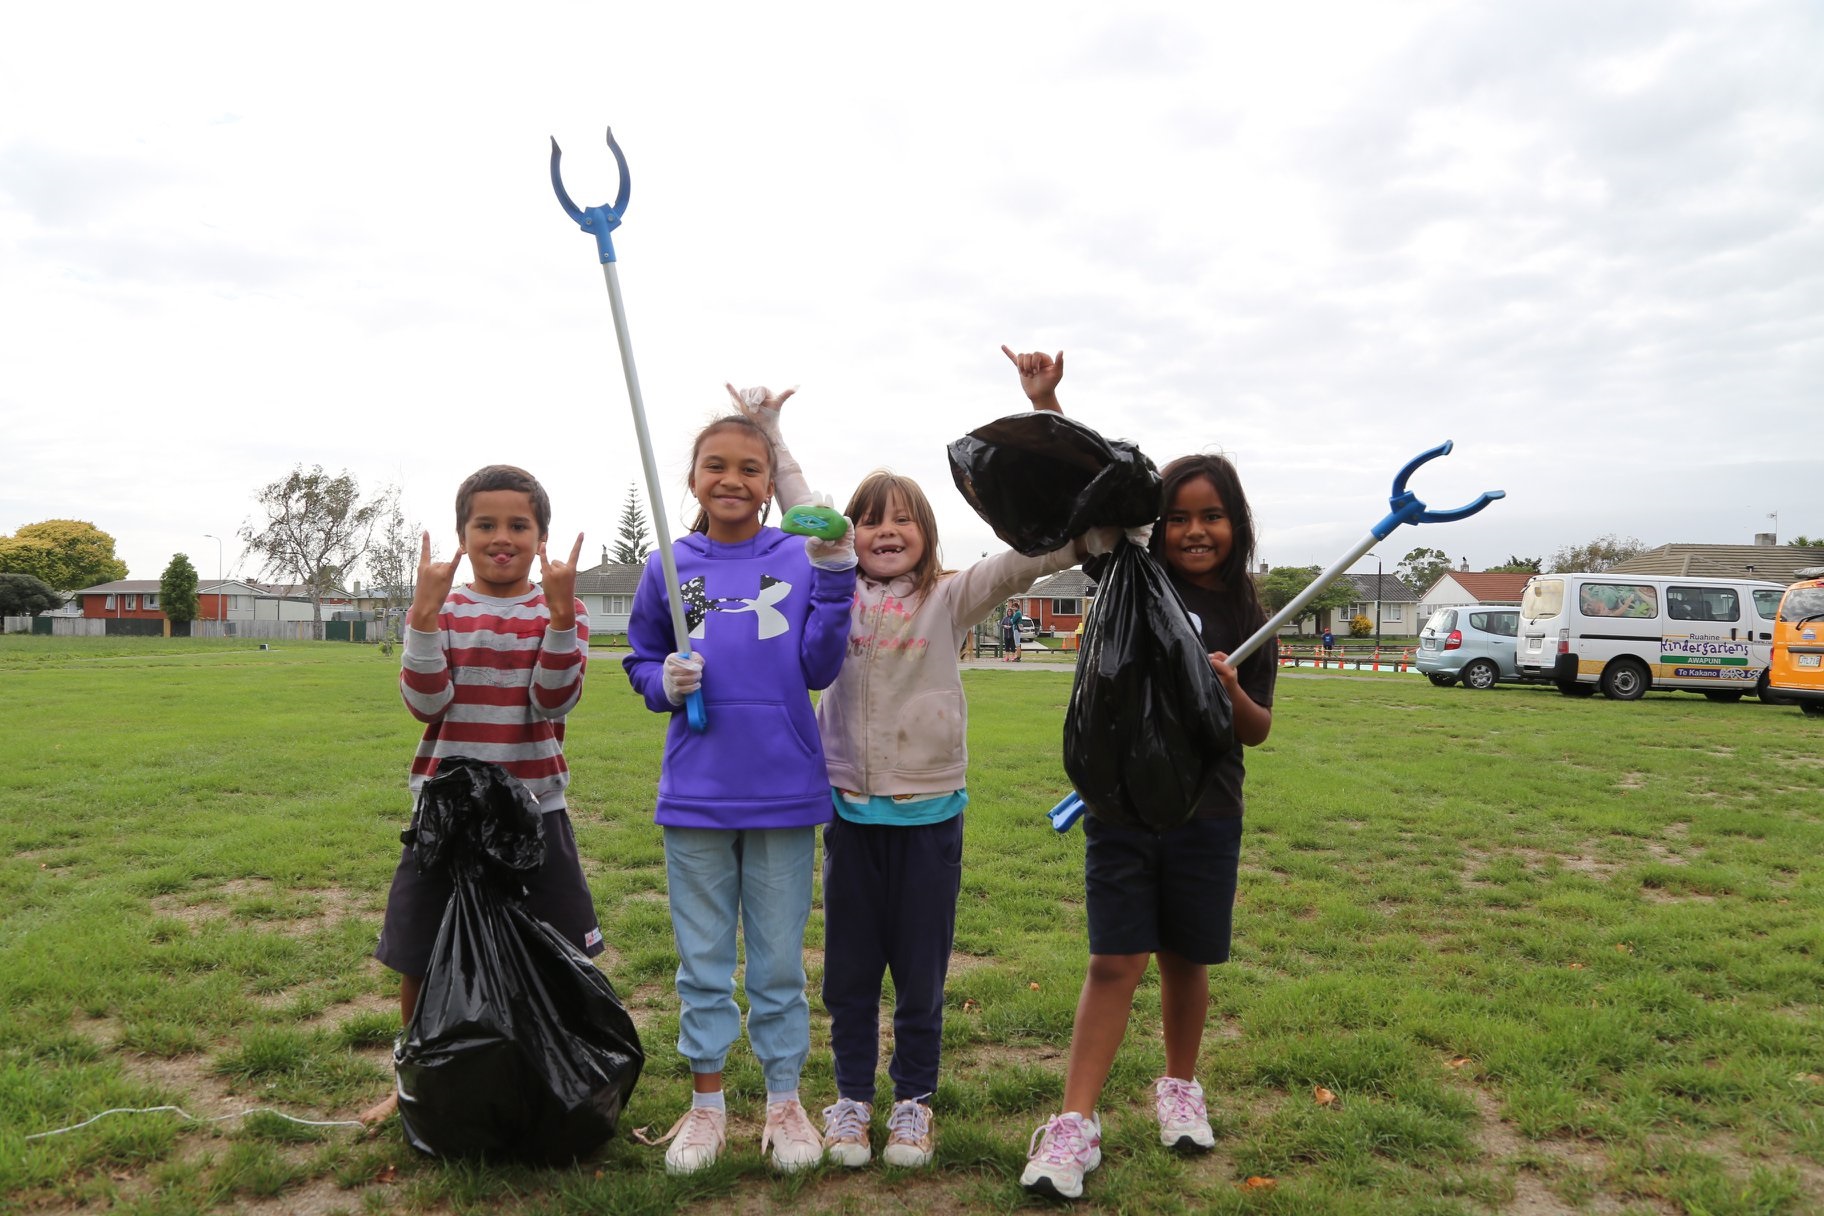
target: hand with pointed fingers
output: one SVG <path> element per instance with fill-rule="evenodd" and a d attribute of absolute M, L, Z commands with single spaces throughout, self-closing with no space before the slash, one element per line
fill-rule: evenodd
<path fill-rule="evenodd" d="M 1056 396 L 1056 390 L 1063 374 L 1064 353 L 1060 350 L 1054 356 L 1042 352 L 1016 353 L 1005 345 L 1000 347 L 1018 371 L 1022 389 L 1031 402 L 1034 409 L 1062 412 Z"/>
<path fill-rule="evenodd" d="M 561 630 L 573 629 L 576 623 L 574 591 L 578 565 L 584 539 L 583 534 L 578 534 L 567 562 L 549 560 L 545 543 L 541 542 L 538 549 L 541 574 L 540 581 L 550 615 L 550 628 Z"/>
<path fill-rule="evenodd" d="M 796 386 L 774 393 L 763 386 L 756 386 L 738 390 L 731 384 L 724 384 L 740 413 L 751 420 L 770 438 L 777 438 L 780 433 L 780 423 L 783 404 L 796 392 Z"/>
<path fill-rule="evenodd" d="M 424 632 L 435 632 L 438 627 L 438 616 L 454 585 L 455 575 L 464 555 L 461 547 L 447 563 L 433 558 L 430 534 L 427 529 L 421 535 L 421 553 L 417 571 L 413 602 L 408 615 L 408 627 Z"/>

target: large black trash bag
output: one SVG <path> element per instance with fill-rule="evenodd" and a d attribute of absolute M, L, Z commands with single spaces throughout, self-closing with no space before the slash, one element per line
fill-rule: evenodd
<path fill-rule="evenodd" d="M 394 1049 L 400 1112 L 407 1141 L 423 1153 L 446 1157 L 493 1156 L 557 1165 L 590 1154 L 611 1137 L 645 1061 L 636 1029 L 608 981 L 578 948 L 523 908 L 524 878 L 543 864 L 543 817 L 527 789 L 498 766 L 466 757 L 449 757 L 423 789 L 412 837 L 421 872 L 447 873 L 454 883 L 413 1018 Z"/>
<path fill-rule="evenodd" d="M 994 421 L 951 443 L 947 449 L 954 481 L 964 497 L 1004 543 L 1027 556 L 1050 552 L 1092 527 L 1106 525 L 1130 527 L 1153 522 L 1159 515 L 1159 479 L 1152 462 L 1129 441 L 1109 441 L 1092 429 L 1057 412 L 1035 410 Z"/>
<path fill-rule="evenodd" d="M 1089 812 L 1106 822 L 1136 830 L 1163 832 L 1187 822 L 1215 774 L 1217 761 L 1232 748 L 1232 707 L 1184 604 L 1157 562 L 1143 548 L 1121 541 L 1104 570 L 1083 635 L 1064 727 L 1064 768 Z"/>

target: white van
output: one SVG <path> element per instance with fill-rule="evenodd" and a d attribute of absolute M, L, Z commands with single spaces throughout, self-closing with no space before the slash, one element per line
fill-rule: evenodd
<path fill-rule="evenodd" d="M 1515 664 L 1522 678 L 1550 678 L 1565 695 L 1590 695 L 1598 687 L 1611 700 L 1636 700 L 1651 689 L 1701 692 L 1711 700 L 1736 701 L 1749 692 L 1764 694 L 1777 607 L 1785 588 L 1779 583 L 1740 579 L 1606 573 L 1543 573 L 1530 579 L 1522 595 Z"/>

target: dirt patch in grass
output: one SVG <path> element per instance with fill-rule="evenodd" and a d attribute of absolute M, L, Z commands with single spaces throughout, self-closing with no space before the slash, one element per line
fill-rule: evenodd
<path fill-rule="evenodd" d="M 1648 839 L 1645 843 L 1646 851 L 1655 861 L 1668 866 L 1681 866 L 1689 864 L 1689 859 L 1681 854 L 1674 852 L 1672 848 L 1658 841 Z"/>
<path fill-rule="evenodd" d="M 1476 1106 L 1479 1118 L 1471 1137 L 1491 1165 L 1509 1175 L 1514 1195 L 1499 1209 L 1504 1216 L 1557 1216 L 1573 1209 L 1550 1188 L 1551 1176 L 1536 1169 L 1529 1159 L 1543 1158 L 1600 1179 L 1609 1164 L 1601 1152 L 1584 1143 L 1565 1141 L 1529 1141 L 1501 1117 L 1496 1098 L 1481 1089 L 1471 1089 L 1469 1093 Z M 1609 1196 L 1597 1193 L 1577 1210 L 1604 1213 L 1623 1211 L 1625 1205 Z"/>

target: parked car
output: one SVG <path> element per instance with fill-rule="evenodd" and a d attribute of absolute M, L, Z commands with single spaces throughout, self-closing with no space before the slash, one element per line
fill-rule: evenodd
<path fill-rule="evenodd" d="M 1521 680 L 1516 665 L 1516 645 L 1519 623 L 1518 608 L 1444 608 L 1434 612 L 1422 630 L 1414 666 L 1436 686 L 1447 687 L 1460 681 L 1465 687 L 1480 690 L 1491 688 L 1498 682 Z"/>
<path fill-rule="evenodd" d="M 1793 584 L 1785 593 L 1779 607 L 1767 683 L 1769 690 L 1762 693 L 1762 700 L 1797 701 L 1807 716 L 1824 716 L 1824 640 L 1824 579 L 1807 579 Z"/>
<path fill-rule="evenodd" d="M 1038 623 L 1035 618 L 1023 616 L 1019 625 L 1019 640 L 1023 643 L 1035 641 L 1038 635 Z"/>

